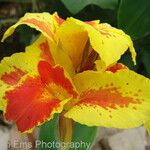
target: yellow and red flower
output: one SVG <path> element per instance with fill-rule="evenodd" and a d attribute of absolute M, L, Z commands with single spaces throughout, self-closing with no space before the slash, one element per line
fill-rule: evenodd
<path fill-rule="evenodd" d="M 61 19 L 56 13 L 52 15 L 48 13 L 28 13 L 23 17 L 14 25 L 7 30 L 4 35 L 2 41 L 3 41 L 14 32 L 16 27 L 20 25 L 25 24 L 41 32 L 40 37 L 31 45 L 27 47 L 25 52 L 14 54 L 10 57 L 7 57 L 2 60 L 0 64 L 0 109 L 4 111 L 6 119 L 12 121 L 16 122 L 18 129 L 22 132 L 31 132 L 33 128 L 53 118 L 54 113 L 60 113 L 64 110 L 63 114 L 66 118 L 70 118 L 77 122 L 90 126 L 100 126 L 120 128 L 131 128 L 139 126 L 150 120 L 150 80 L 130 70 L 122 64 L 117 63 L 121 56 L 123 54 L 129 49 L 131 53 L 134 64 L 136 55 L 131 38 L 122 31 L 111 26 L 105 23 L 99 23 L 99 21 L 93 21 L 83 22 L 73 18 L 69 18 L 66 20 Z"/>

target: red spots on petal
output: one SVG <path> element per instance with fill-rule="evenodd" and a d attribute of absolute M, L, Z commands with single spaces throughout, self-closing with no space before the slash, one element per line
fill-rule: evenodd
<path fill-rule="evenodd" d="M 139 96 L 138 93 L 135 93 L 134 96 Z"/>
<path fill-rule="evenodd" d="M 129 91 L 130 94 L 132 94 L 132 91 Z"/>
<path fill-rule="evenodd" d="M 3 76 L 2 74 L 1 80 L 10 85 L 14 85 L 18 83 L 18 82 L 26 73 L 20 69 L 15 67 L 14 66 L 15 70 L 14 71 L 7 73 L 6 72 Z"/>
<path fill-rule="evenodd" d="M 112 83 L 110 83 L 110 86 L 114 86 L 114 84 Z"/>
<path fill-rule="evenodd" d="M 123 69 L 127 69 L 129 68 L 124 65 L 119 63 L 116 64 L 108 68 L 106 71 L 111 71 L 113 73 L 117 72 L 119 70 Z"/>
<path fill-rule="evenodd" d="M 40 77 L 34 77 L 36 78 L 28 77 L 21 86 L 19 86 L 15 89 L 6 93 L 5 99 L 7 99 L 8 103 L 6 110 L 6 114 L 5 115 L 7 120 L 14 121 L 16 122 L 18 129 L 22 132 L 23 132 L 32 128 L 40 123 L 46 122 L 48 118 L 52 117 L 51 115 L 53 111 L 57 109 L 59 107 L 59 103 L 60 101 L 52 96 L 51 93 L 48 92 L 45 86 L 41 81 Z"/>
<path fill-rule="evenodd" d="M 106 83 L 105 87 L 109 87 L 108 83 L 107 85 Z"/>
<path fill-rule="evenodd" d="M 137 108 L 135 107 L 131 107 L 135 110 L 137 110 Z"/>
<path fill-rule="evenodd" d="M 101 34 L 108 38 L 111 36 L 112 36 L 109 32 L 101 31 L 100 32 Z"/>
<path fill-rule="evenodd" d="M 50 26 L 42 21 L 38 20 L 34 18 L 32 18 L 30 19 L 22 20 L 23 23 L 27 23 L 32 24 L 35 26 L 36 26 L 42 31 L 46 33 L 50 38 L 54 38 L 54 35 L 50 29 Z"/>
<path fill-rule="evenodd" d="M 40 49 L 42 50 L 41 57 L 42 58 L 47 61 L 51 64 L 54 65 L 54 63 L 55 65 L 54 60 L 52 56 L 48 42 L 49 41 L 46 41 L 40 44 Z"/>
<path fill-rule="evenodd" d="M 58 87 L 62 87 L 64 89 L 70 94 L 75 97 L 77 96 L 77 94 L 75 90 L 74 92 L 74 88 L 72 84 L 67 77 L 65 77 L 64 69 L 62 67 L 58 66 L 54 67 L 47 62 L 45 61 L 40 61 L 38 67 L 38 68 L 42 81 L 48 85 L 49 84 L 54 84 L 58 86 Z"/>
<path fill-rule="evenodd" d="M 138 91 L 139 93 L 143 91 L 141 90 L 140 88 Z"/>
<path fill-rule="evenodd" d="M 81 94 L 80 98 L 80 102 L 76 105 L 80 105 L 81 103 L 93 105 L 98 105 L 104 108 L 105 109 L 111 108 L 113 109 L 117 109 L 119 107 L 128 107 L 130 103 L 131 104 L 140 104 L 141 102 L 142 101 L 138 99 L 134 99 L 130 97 L 126 96 L 122 96 L 121 92 L 116 88 L 107 88 L 109 89 L 94 90 L 90 90 Z"/>
<path fill-rule="evenodd" d="M 86 24 L 93 25 L 94 22 L 92 21 L 85 21 Z"/>
<path fill-rule="evenodd" d="M 97 22 L 93 21 L 85 21 L 85 23 L 90 25 L 93 26 L 97 25 Z"/>
<path fill-rule="evenodd" d="M 109 118 L 112 118 L 112 115 L 109 115 Z"/>
<path fill-rule="evenodd" d="M 97 29 L 100 33 L 101 34 L 107 38 L 114 37 L 115 38 L 116 37 L 112 32 L 111 34 L 111 29 L 113 29 L 110 25 L 102 24 L 100 24 L 100 25 Z"/>
<path fill-rule="evenodd" d="M 99 113 L 100 116 L 103 116 L 101 115 L 103 114 Z"/>
<path fill-rule="evenodd" d="M 61 25 L 64 21 L 64 19 L 63 19 L 57 15 L 55 15 L 55 18 L 58 24 Z"/>

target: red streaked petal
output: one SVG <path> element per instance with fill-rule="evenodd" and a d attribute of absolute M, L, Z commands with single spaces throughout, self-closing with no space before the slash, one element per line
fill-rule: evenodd
<path fill-rule="evenodd" d="M 59 87 L 62 87 L 64 89 L 70 94 L 75 97 L 77 96 L 77 95 L 76 91 L 75 91 L 73 86 L 69 79 L 66 77 L 63 69 L 61 66 L 57 66 L 53 67 L 48 62 L 44 61 L 40 61 L 38 67 L 38 68 L 42 81 L 47 84 L 52 84 L 50 83 L 54 84 L 53 83 Z"/>
<path fill-rule="evenodd" d="M 1 80 L 7 84 L 12 85 L 14 85 L 18 83 L 18 82 L 21 78 L 22 77 L 26 74 L 25 72 L 18 68 L 14 67 L 15 70 L 11 72 L 7 73 L 7 72 L 3 75 L 2 76 L 0 79 Z"/>
<path fill-rule="evenodd" d="M 51 53 L 49 44 L 47 40 L 43 41 L 42 44 L 41 42 L 39 46 L 41 50 L 42 51 L 40 56 L 42 56 L 40 57 L 47 61 L 51 64 L 54 65 L 55 63 L 53 57 Z"/>
<path fill-rule="evenodd" d="M 32 18 L 30 19 L 22 20 L 22 23 L 32 24 L 38 28 L 43 32 L 47 34 L 50 38 L 54 38 L 54 34 L 50 29 L 48 25 L 42 21 L 38 20 L 34 18 Z"/>
<path fill-rule="evenodd" d="M 59 65 L 64 67 L 67 72 L 68 72 L 70 76 L 73 76 L 74 72 L 74 70 L 72 62 L 68 55 L 61 49 L 59 48 L 57 44 L 49 40 L 45 37 L 42 34 L 34 43 L 26 48 L 26 52 L 30 55 L 35 56 L 37 57 L 39 61 L 42 60 L 46 61 L 52 65 L 55 66 L 53 65 L 59 64 Z M 37 69 L 37 64 L 36 67 Z"/>
<path fill-rule="evenodd" d="M 90 25 L 94 27 L 97 27 L 99 25 L 100 21 L 101 20 L 94 20 L 92 21 L 85 21 L 85 23 Z"/>
<path fill-rule="evenodd" d="M 106 89 L 92 90 L 87 91 L 81 94 L 80 99 L 80 100 L 79 104 L 83 104 L 84 102 L 84 104 L 95 105 L 99 105 L 99 106 L 104 108 L 105 109 L 110 108 L 114 109 L 118 109 L 118 107 L 128 107 L 128 105 L 132 103 L 135 104 L 139 103 L 139 104 L 143 101 L 139 99 L 134 99 L 130 97 L 126 96 L 122 96 L 122 92 L 121 94 L 116 87 L 111 88 L 107 88 L 106 86 Z"/>
<path fill-rule="evenodd" d="M 115 65 L 108 67 L 106 71 L 109 71 L 114 73 L 122 69 L 128 69 L 128 67 L 120 63 L 116 63 Z"/>
<path fill-rule="evenodd" d="M 65 116 L 72 119 L 77 122 L 90 126 L 102 126 L 112 128 L 112 127 L 117 128 L 131 128 L 139 126 L 150 120 L 150 94 L 149 90 L 150 86 L 150 80 L 128 69 L 122 69 L 114 73 L 108 72 L 85 71 L 85 72 L 76 75 L 73 81 L 77 89 L 80 94 L 80 96 L 77 103 L 66 112 Z"/>
<path fill-rule="evenodd" d="M 3 39 L 2 37 L 2 41 L 3 41 L 14 32 L 17 27 L 23 24 L 24 24 L 41 32 L 44 36 L 53 41 L 54 40 L 56 40 L 55 33 L 54 33 L 56 26 L 55 27 L 56 22 L 55 24 L 56 21 L 52 15 L 48 13 L 44 12 L 42 13 L 27 13 L 21 18 L 20 18 L 18 22 L 9 28 L 8 29 L 4 34 Z"/>
<path fill-rule="evenodd" d="M 59 112 L 63 111 L 62 110 L 61 102 L 57 99 L 50 93 L 42 82 L 40 78 L 41 77 L 28 77 L 21 86 L 18 87 L 13 90 L 7 92 L 5 96 L 5 99 L 7 99 L 8 103 L 5 116 L 6 116 L 7 121 L 8 120 L 16 121 L 17 126 L 19 130 L 19 131 L 24 132 L 31 130 L 31 129 L 40 124 L 52 118 L 54 113 Z"/>
<path fill-rule="evenodd" d="M 65 21 L 65 20 L 60 17 L 59 17 L 57 13 L 54 13 L 53 15 L 59 26 L 60 25 Z"/>

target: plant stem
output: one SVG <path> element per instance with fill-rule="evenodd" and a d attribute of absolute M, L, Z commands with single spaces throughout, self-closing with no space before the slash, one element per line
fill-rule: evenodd
<path fill-rule="evenodd" d="M 35 150 L 35 139 L 32 133 L 28 133 L 27 135 L 29 142 L 33 143 L 32 144 L 32 148 L 29 149 L 31 150 Z"/>
<path fill-rule="evenodd" d="M 73 127 L 73 121 L 74 120 L 70 119 L 64 117 L 64 112 L 60 114 L 59 121 L 59 131 L 60 141 L 64 143 L 66 143 L 65 148 L 62 150 L 68 150 L 69 149 L 68 144 L 69 143 L 72 141 Z"/>

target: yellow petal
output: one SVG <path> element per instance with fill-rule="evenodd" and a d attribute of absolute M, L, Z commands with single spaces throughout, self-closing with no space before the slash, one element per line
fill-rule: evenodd
<path fill-rule="evenodd" d="M 85 46 L 88 39 L 88 35 L 86 31 L 85 30 L 84 31 L 82 26 L 80 26 L 73 22 L 68 21 L 64 23 L 63 23 L 57 31 L 56 34 L 59 37 L 60 41 L 60 45 L 69 56 L 71 59 L 75 68 L 77 68 L 81 62 L 83 51 Z"/>
<path fill-rule="evenodd" d="M 0 106 L 4 106 L 2 107 L 0 107 L 3 111 L 4 110 L 6 105 L 6 101 L 4 99 L 5 92 L 10 90 L 12 89 L 19 84 L 25 79 L 24 77 L 28 76 L 29 73 L 31 77 L 38 74 L 37 66 L 39 61 L 41 58 L 36 57 L 33 55 L 27 52 L 25 53 L 18 53 L 14 54 L 10 57 L 6 57 L 1 61 L 0 66 L 0 101 Z"/>
<path fill-rule="evenodd" d="M 105 71 L 107 68 L 106 64 L 101 60 L 97 60 L 95 61 L 96 69 L 99 71 Z"/>
<path fill-rule="evenodd" d="M 49 39 L 55 39 L 55 37 L 54 33 L 55 29 L 56 21 L 53 16 L 48 13 L 44 13 L 46 12 L 42 13 L 27 13 L 14 25 L 9 28 L 5 33 L 2 39 L 2 41 L 3 41 L 14 32 L 16 28 L 20 25 L 24 24 L 41 32 L 42 32 L 43 35 Z"/>
<path fill-rule="evenodd" d="M 81 61 L 83 53 L 86 43 L 89 37 L 92 48 L 99 54 L 101 59 L 105 64 L 107 66 L 108 66 L 116 62 L 120 59 L 121 55 L 125 53 L 125 51 L 129 48 L 132 54 L 132 58 L 135 64 L 135 60 L 136 54 L 133 45 L 133 44 L 129 36 L 127 35 L 122 31 L 118 29 L 114 28 L 107 24 L 97 24 L 92 26 L 89 24 L 78 20 L 73 18 L 68 18 L 60 27 L 57 31 L 56 33 L 60 40 L 60 42 L 65 51 L 66 51 L 73 61 L 75 67 L 78 66 Z"/>
<path fill-rule="evenodd" d="M 54 23 L 56 23 L 55 26 L 58 27 L 65 21 L 63 18 L 59 17 L 58 13 L 56 12 L 52 15 L 55 21 Z"/>
<path fill-rule="evenodd" d="M 102 23 L 98 25 L 100 26 L 96 28 L 99 32 L 102 37 L 102 44 L 103 44 L 101 52 L 99 52 L 101 57 L 102 57 L 102 60 L 106 60 L 106 59 L 110 60 L 106 63 L 107 66 L 112 64 L 116 62 L 120 59 L 121 55 L 129 48 L 130 51 L 132 55 L 132 60 L 133 58 L 134 63 L 136 63 L 136 59 L 135 61 L 136 56 L 136 52 L 135 52 L 131 38 L 121 30 L 115 28 L 106 23 Z M 100 50 L 100 46 L 97 44 L 92 46 L 96 48 L 94 49 Z"/>
<path fill-rule="evenodd" d="M 63 67 L 59 66 L 53 66 L 49 63 L 46 61 L 40 61 L 37 66 L 39 74 L 31 77 L 29 72 L 28 74 L 23 82 L 14 87 L 15 88 L 6 92 L 4 98 L 6 99 L 8 104 L 7 104 L 5 116 L 7 120 L 11 121 L 15 121 L 17 125 L 19 131 L 23 132 L 27 132 L 32 131 L 32 130 L 35 126 L 40 125 L 45 122 L 50 120 L 53 116 L 56 113 L 60 113 L 63 109 L 64 104 L 68 102 L 72 97 L 76 97 L 77 94 L 72 84 L 65 74 Z"/>
<path fill-rule="evenodd" d="M 114 73 L 122 69 L 128 69 L 128 67 L 120 63 L 116 63 L 106 67 L 106 64 L 101 60 L 97 60 L 95 61 L 96 67 L 96 69 L 99 71 L 104 72 L 105 71 L 109 71 Z"/>
<path fill-rule="evenodd" d="M 62 50 L 57 47 L 55 43 L 49 40 L 45 37 L 42 34 L 34 43 L 26 48 L 26 52 L 24 53 L 18 53 L 14 54 L 10 57 L 6 57 L 1 61 L 0 66 L 0 108 L 1 110 L 5 110 L 6 105 L 6 101 L 4 99 L 5 92 L 10 90 L 19 85 L 26 79 L 26 76 L 34 76 L 38 74 L 38 70 L 37 69 L 38 63 L 42 60 L 46 61 L 53 65 L 59 64 L 59 65 L 63 66 L 66 71 L 69 75 L 68 77 L 73 76 L 74 74 L 74 69 L 72 63 L 70 59 Z"/>
<path fill-rule="evenodd" d="M 62 47 L 58 47 L 55 42 L 52 41 L 47 39 L 47 38 L 42 35 L 34 42 L 34 43 L 26 48 L 26 51 L 30 54 L 47 61 L 51 64 L 55 65 L 57 64 L 61 66 L 63 66 L 66 71 L 67 72 L 68 72 L 71 77 L 74 75 L 75 71 L 71 60 L 67 54 L 60 48 Z"/>
<path fill-rule="evenodd" d="M 82 73 L 75 76 L 74 82 L 78 91 L 79 91 L 80 95 L 78 102 L 65 114 L 66 117 L 71 118 L 75 121 L 90 126 L 102 126 L 106 127 L 125 128 L 130 128 L 139 126 L 150 120 L 150 91 L 149 93 L 150 85 L 150 80 L 127 69 L 125 69 L 116 72 L 116 73 L 107 72 L 101 73 L 102 72 L 87 71 Z"/>

